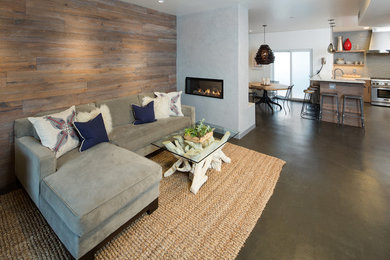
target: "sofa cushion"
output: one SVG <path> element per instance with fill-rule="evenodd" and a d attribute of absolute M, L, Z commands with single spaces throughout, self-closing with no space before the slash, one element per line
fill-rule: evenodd
<path fill-rule="evenodd" d="M 133 123 L 134 122 L 134 118 L 133 113 L 131 108 L 131 104 L 140 105 L 138 98 L 138 95 L 133 95 L 131 96 L 119 98 L 103 101 L 96 102 L 97 106 L 99 106 L 103 104 L 106 104 L 109 108 L 111 113 L 112 119 L 112 123 L 113 127 L 121 126 L 127 124 Z"/>
<path fill-rule="evenodd" d="M 115 144 L 128 150 L 135 151 L 165 136 L 181 129 L 187 127 L 191 125 L 191 119 L 188 117 L 169 117 L 171 118 L 160 119 L 155 122 L 146 124 L 138 125 L 126 125 L 115 128 L 109 136 L 110 141 Z"/>
<path fill-rule="evenodd" d="M 79 150 L 79 147 L 76 148 L 68 152 L 59 158 L 57 159 L 56 170 L 60 169 L 65 163 L 71 160 L 72 160 L 77 157 L 81 154 Z"/>
<path fill-rule="evenodd" d="M 88 112 L 88 113 L 95 109 L 96 109 L 95 103 L 88 103 L 90 104 L 85 104 L 77 105 L 76 108 L 77 113 L 82 112 Z"/>
<path fill-rule="evenodd" d="M 89 232 L 123 208 L 138 198 L 141 194 L 160 181 L 162 176 L 162 170 L 160 166 L 152 161 L 120 147 L 107 143 L 101 143 L 82 153 L 62 165 L 57 172 L 45 178 L 41 183 L 41 199 L 45 200 L 56 212 L 57 214 L 68 227 L 71 231 L 80 236 Z"/>

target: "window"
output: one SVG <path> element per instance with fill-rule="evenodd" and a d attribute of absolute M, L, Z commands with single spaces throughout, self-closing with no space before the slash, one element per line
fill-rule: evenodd
<path fill-rule="evenodd" d="M 275 61 L 272 67 L 272 77 L 274 81 L 279 81 L 280 84 L 290 85 L 294 84 L 291 99 L 303 99 L 304 95 L 303 90 L 310 86 L 310 77 L 312 74 L 312 50 L 298 50 L 276 51 L 274 53 L 275 57 Z M 279 91 L 278 95 L 284 96 L 286 94 Z"/>

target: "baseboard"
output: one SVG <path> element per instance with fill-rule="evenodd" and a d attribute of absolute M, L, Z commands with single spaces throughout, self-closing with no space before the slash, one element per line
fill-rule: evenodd
<path fill-rule="evenodd" d="M 256 127 L 256 124 L 254 124 L 245 130 L 236 135 L 234 138 L 239 139 L 241 139 L 242 138 Z"/>

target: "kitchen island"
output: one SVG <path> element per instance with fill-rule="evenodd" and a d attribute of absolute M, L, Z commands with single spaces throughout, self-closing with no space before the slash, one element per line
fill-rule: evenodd
<path fill-rule="evenodd" d="M 334 79 L 330 77 L 325 77 L 315 76 L 311 78 L 311 85 L 315 85 L 320 87 L 320 93 L 338 93 L 338 102 L 340 118 L 340 124 L 342 120 L 343 104 L 343 99 L 344 95 L 363 96 L 366 82 L 364 79 L 358 78 L 355 79 L 343 78 L 342 77 Z M 346 104 L 345 110 L 349 115 L 358 117 L 360 113 L 360 105 L 359 101 L 347 99 Z M 324 97 L 323 106 L 324 111 L 332 109 L 336 111 L 336 102 L 335 98 L 328 97 Z M 360 118 L 350 117 L 346 116 L 344 120 L 344 125 L 349 125 L 358 127 L 362 127 Z M 338 121 L 336 114 L 324 112 L 322 115 L 322 121 L 337 123 Z"/>

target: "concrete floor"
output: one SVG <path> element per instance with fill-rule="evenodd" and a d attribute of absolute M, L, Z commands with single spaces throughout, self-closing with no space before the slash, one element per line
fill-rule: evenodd
<path fill-rule="evenodd" d="M 272 113 L 262 105 L 257 107 L 256 118 L 257 127 L 243 138 L 231 142 L 257 151 L 283 159 L 287 162 L 281 174 L 278 184 L 261 217 L 236 259 L 333 259 L 390 259 L 390 108 L 371 106 L 367 104 L 365 108 L 366 118 L 366 129 L 351 127 L 341 127 L 333 124 L 301 119 L 299 115 L 302 103 L 293 103 L 291 112 L 285 115 L 284 111 Z"/>

